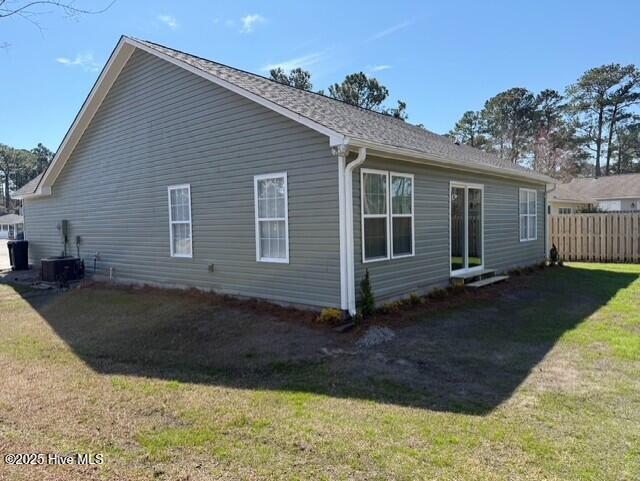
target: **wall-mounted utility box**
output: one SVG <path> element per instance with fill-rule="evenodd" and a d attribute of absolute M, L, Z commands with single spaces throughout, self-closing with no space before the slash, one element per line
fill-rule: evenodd
<path fill-rule="evenodd" d="M 64 219 L 60 221 L 60 233 L 63 238 L 67 238 L 69 233 L 69 221 L 65 219 Z"/>

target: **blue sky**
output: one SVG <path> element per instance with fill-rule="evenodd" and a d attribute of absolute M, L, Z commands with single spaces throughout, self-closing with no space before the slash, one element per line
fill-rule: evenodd
<path fill-rule="evenodd" d="M 588 68 L 611 62 L 640 64 L 640 1 L 537 1 L 533 2 L 425 1 L 362 2 L 326 1 L 316 3 L 295 1 L 278 2 L 150 1 L 117 0 L 105 14 L 69 18 L 56 11 L 37 18 L 42 30 L 19 18 L 0 20 L 0 44 L 9 44 L 0 50 L 0 142 L 27 149 L 41 142 L 55 151 L 121 34 L 146 39 L 264 75 L 270 66 L 302 67 L 311 71 L 314 89 L 325 88 L 353 71 L 363 71 L 378 78 L 391 91 L 390 106 L 398 99 L 407 101 L 409 120 L 442 134 L 450 129 L 465 110 L 480 109 L 486 99 L 507 88 L 519 86 L 538 91 L 544 88 L 563 89 Z M 103 7 L 108 0 L 76 1 L 77 7 Z"/>

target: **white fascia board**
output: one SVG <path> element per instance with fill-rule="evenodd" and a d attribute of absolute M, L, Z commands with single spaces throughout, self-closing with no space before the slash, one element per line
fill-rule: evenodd
<path fill-rule="evenodd" d="M 329 137 L 330 146 L 342 145 L 346 143 L 345 136 L 305 117 L 250 92 L 244 89 L 184 62 L 167 55 L 128 37 L 122 37 L 110 57 L 57 151 L 55 156 L 40 182 L 35 192 L 14 197 L 18 200 L 50 195 L 51 187 L 104 99 L 123 68 L 136 48 L 160 58 L 236 93 L 265 107 Z"/>
<path fill-rule="evenodd" d="M 475 163 L 463 162 L 443 157 L 439 157 L 431 154 L 427 155 L 410 149 L 406 149 L 352 138 L 350 141 L 350 147 L 364 147 L 368 149 L 369 155 L 405 161 L 437 166 L 456 170 L 488 174 L 514 179 L 526 180 L 532 182 L 546 184 L 551 184 L 558 183 L 553 179 L 542 174 L 514 171 L 510 171 L 500 167 Z"/>
<path fill-rule="evenodd" d="M 51 187 L 62 169 L 94 115 L 134 50 L 133 46 L 129 44 L 126 37 L 122 37 L 110 57 L 85 101 L 57 151 L 55 156 L 40 182 L 35 192 L 25 198 L 50 195 Z"/>
<path fill-rule="evenodd" d="M 594 197 L 594 200 L 601 201 L 605 201 L 612 200 L 610 201 L 621 200 L 630 200 L 639 199 L 640 195 L 636 195 L 634 196 L 616 196 L 598 197 Z"/>
<path fill-rule="evenodd" d="M 51 195 L 51 187 L 41 187 L 36 191 L 32 193 L 16 194 L 12 194 L 11 199 L 22 200 L 39 197 L 43 197 Z"/>

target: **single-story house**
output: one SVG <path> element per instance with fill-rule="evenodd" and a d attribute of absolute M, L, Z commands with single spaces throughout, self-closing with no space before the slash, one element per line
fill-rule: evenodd
<path fill-rule="evenodd" d="M 15 239 L 17 235 L 23 231 L 24 220 L 22 215 L 15 214 L 12 213 L 0 216 L 0 239 Z"/>
<path fill-rule="evenodd" d="M 368 268 L 376 301 L 382 302 L 448 284 L 452 275 L 489 269 L 500 271 L 545 260 L 546 192 L 554 180 L 403 121 L 147 41 L 122 36 L 44 175 L 16 195 L 23 200 L 31 262 L 64 251 L 60 227 L 64 219 L 71 253 L 78 249 L 84 259 L 97 258 L 97 276 L 111 276 L 115 281 L 202 289 L 315 307 L 336 307 L 354 313 L 359 283 Z"/>
<path fill-rule="evenodd" d="M 554 190 L 552 190 L 548 193 L 549 199 L 548 214 L 553 215 L 578 213 L 583 210 L 592 208 L 594 200 L 578 193 L 569 188 L 569 183 L 557 184 Z"/>
<path fill-rule="evenodd" d="M 550 214 L 568 214 L 575 213 L 587 208 L 597 208 L 603 211 L 614 212 L 640 211 L 640 174 L 624 174 L 620 175 L 612 175 L 595 178 L 574 178 L 569 183 L 558 184 L 555 190 L 549 192 Z"/>

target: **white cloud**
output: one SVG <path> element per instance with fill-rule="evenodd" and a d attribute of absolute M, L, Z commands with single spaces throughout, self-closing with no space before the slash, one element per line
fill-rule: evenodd
<path fill-rule="evenodd" d="M 373 72 L 377 72 L 391 69 L 393 67 L 390 65 L 386 64 L 382 64 L 380 65 L 376 65 L 371 67 L 370 70 Z"/>
<path fill-rule="evenodd" d="M 275 68 L 281 68 L 286 71 L 290 71 L 296 68 L 304 68 L 316 64 L 323 59 L 325 52 L 317 52 L 279 62 L 266 65 L 261 68 L 262 71 L 269 71 Z"/>
<path fill-rule="evenodd" d="M 179 25 L 175 17 L 171 15 L 165 15 L 167 14 L 163 15 L 158 15 L 157 19 L 173 30 L 177 29 Z"/>
<path fill-rule="evenodd" d="M 56 61 L 61 64 L 70 67 L 80 67 L 86 71 L 97 72 L 101 70 L 100 64 L 95 61 L 92 52 L 85 52 L 77 54 L 75 58 L 71 59 L 67 57 L 60 57 L 56 58 Z"/>
<path fill-rule="evenodd" d="M 242 24 L 240 31 L 242 33 L 252 33 L 256 25 L 263 23 L 267 20 L 264 17 L 258 14 L 251 14 L 245 16 L 240 19 Z"/>
<path fill-rule="evenodd" d="M 376 33 L 366 40 L 369 41 L 377 40 L 392 34 L 407 27 L 413 23 L 410 21 L 406 21 L 401 23 L 397 24 Z"/>

